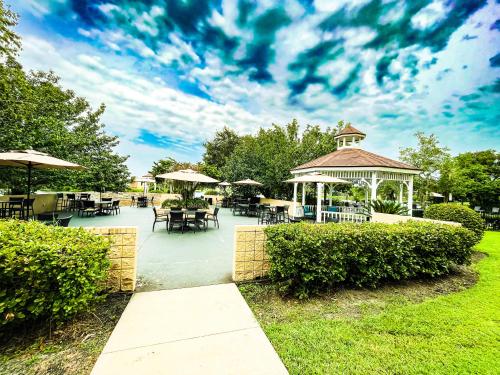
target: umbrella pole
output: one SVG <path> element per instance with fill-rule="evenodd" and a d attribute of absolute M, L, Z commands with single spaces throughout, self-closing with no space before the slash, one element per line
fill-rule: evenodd
<path fill-rule="evenodd" d="M 31 186 L 31 180 L 32 170 L 32 166 L 31 162 L 29 162 L 28 167 L 28 190 L 27 194 L 28 204 L 26 208 L 26 218 L 30 217 L 29 216 L 29 209 L 30 203 L 29 205 Z M 24 216 L 24 213 L 23 214 Z"/>

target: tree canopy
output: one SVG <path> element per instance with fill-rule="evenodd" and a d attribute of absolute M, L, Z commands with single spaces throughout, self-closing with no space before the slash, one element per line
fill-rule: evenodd
<path fill-rule="evenodd" d="M 400 150 L 400 159 L 405 162 L 418 168 L 422 171 L 416 178 L 414 187 L 419 201 L 423 206 L 428 199 L 430 193 L 437 188 L 436 182 L 439 175 L 439 172 L 445 161 L 450 156 L 449 149 L 440 145 L 437 137 L 433 134 L 426 136 L 422 131 L 415 134 L 419 145 L 415 148 L 411 147 Z"/>
<path fill-rule="evenodd" d="M 60 190 L 73 189 L 87 189 L 124 190 L 129 180 L 129 173 L 125 163 L 127 156 L 120 156 L 114 150 L 119 141 L 117 137 L 106 134 L 100 119 L 105 109 L 103 104 L 97 110 L 93 110 L 87 100 L 76 95 L 73 91 L 63 89 L 58 76 L 52 72 L 35 71 L 27 73 L 14 57 L 19 45 L 19 38 L 10 29 L 15 23 L 15 16 L 4 8 L 0 1 L 0 89 L 0 122 L 2 130 L 0 134 L 0 151 L 31 149 L 47 153 L 53 156 L 83 165 L 87 168 L 82 171 L 33 171 L 33 185 L 38 188 L 47 188 Z M 25 172 L 15 168 L 1 168 L 0 173 L 0 187 L 11 188 L 15 192 L 21 192 L 25 184 Z"/>

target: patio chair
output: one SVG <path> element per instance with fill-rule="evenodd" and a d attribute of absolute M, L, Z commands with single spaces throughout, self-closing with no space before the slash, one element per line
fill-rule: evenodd
<path fill-rule="evenodd" d="M 102 198 L 101 201 L 105 202 L 109 202 L 113 200 L 113 198 L 105 197 L 106 198 Z"/>
<path fill-rule="evenodd" d="M 185 220 L 183 211 L 171 211 L 168 226 L 168 232 L 172 231 L 172 230 L 175 225 L 179 226 L 183 234 L 184 232 L 184 228 L 186 223 Z"/>
<path fill-rule="evenodd" d="M 76 201 L 76 195 L 73 193 L 69 193 L 67 194 L 66 195 L 66 208 L 71 211 L 76 210 L 80 207 L 79 206 L 77 199 Z"/>
<path fill-rule="evenodd" d="M 219 228 L 219 224 L 218 217 L 219 207 L 216 207 L 213 212 L 214 213 L 207 213 L 205 217 L 205 220 L 208 227 L 208 221 L 213 221 L 214 223 L 214 228 L 216 225 L 218 229 Z"/>
<path fill-rule="evenodd" d="M 81 193 L 80 196 L 80 200 L 90 200 L 90 198 L 91 194 L 89 193 Z"/>
<path fill-rule="evenodd" d="M 95 201 L 89 200 L 81 200 L 80 203 L 80 207 L 78 211 L 78 216 L 83 216 L 84 213 L 88 216 L 92 215 L 93 217 L 96 213 L 97 209 L 95 205 Z"/>
<path fill-rule="evenodd" d="M 9 199 L 9 205 L 8 210 L 10 218 L 11 217 L 15 217 L 22 218 L 23 206 L 23 198 L 11 197 Z"/>
<path fill-rule="evenodd" d="M 157 208 L 153 206 L 154 217 L 154 221 L 152 230 L 154 233 L 155 225 L 158 222 L 165 222 L 167 231 L 168 231 L 169 227 L 169 218 L 168 214 L 160 213 L 155 209 Z"/>
<path fill-rule="evenodd" d="M 262 205 L 259 207 L 258 218 L 258 224 L 272 224 L 274 220 L 274 215 L 273 215 L 269 206 Z"/>
<path fill-rule="evenodd" d="M 285 207 L 283 206 L 276 206 L 276 223 L 285 223 Z"/>
<path fill-rule="evenodd" d="M 205 232 L 207 228 L 205 217 L 207 212 L 203 211 L 195 211 L 195 216 L 187 219 L 187 224 L 193 224 L 194 226 L 194 232 L 196 232 L 196 229 L 200 229 L 201 225 L 203 228 Z"/>
<path fill-rule="evenodd" d="M 23 199 L 22 204 L 22 217 L 25 219 L 34 218 L 35 215 L 34 214 L 33 203 L 34 205 L 35 198 L 31 198 L 29 199 Z"/>
<path fill-rule="evenodd" d="M 254 203 L 250 203 L 247 212 L 248 217 L 249 216 L 257 216 L 258 214 L 257 208 L 257 204 Z"/>
<path fill-rule="evenodd" d="M 64 198 L 64 194 L 62 193 L 56 193 L 57 200 L 56 201 L 56 210 L 58 211 L 62 211 L 67 208 L 66 207 L 67 202 Z"/>
<path fill-rule="evenodd" d="M 111 209 L 113 214 L 119 214 L 121 213 L 120 206 L 120 200 L 116 200 L 112 202 L 112 204 Z"/>

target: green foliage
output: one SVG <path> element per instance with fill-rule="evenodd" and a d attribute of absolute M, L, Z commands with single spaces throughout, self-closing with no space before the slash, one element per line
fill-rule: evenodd
<path fill-rule="evenodd" d="M 190 199 L 185 200 L 175 199 L 168 199 L 163 201 L 161 207 L 164 208 L 179 207 L 194 208 L 201 209 L 205 209 L 209 208 L 209 203 L 203 199 L 199 198 L 192 198 Z"/>
<path fill-rule="evenodd" d="M 164 200 L 161 205 L 162 208 L 183 207 L 184 205 L 184 201 L 180 199 L 166 199 L 168 200 Z"/>
<path fill-rule="evenodd" d="M 370 202 L 370 207 L 376 212 L 381 213 L 401 215 L 408 215 L 408 208 L 400 203 L 395 201 L 374 200 Z"/>
<path fill-rule="evenodd" d="M 461 223 L 463 227 L 467 228 L 474 232 L 476 236 L 476 242 L 480 241 L 484 233 L 485 227 L 485 223 L 480 214 L 468 207 L 460 204 L 442 203 L 440 204 L 429 205 L 424 212 L 424 217 L 431 219 L 456 222 Z"/>
<path fill-rule="evenodd" d="M 153 163 L 153 165 L 150 170 L 149 172 L 154 176 L 161 174 L 172 172 L 178 169 L 174 169 L 178 164 L 176 160 L 170 157 L 166 157 L 168 158 L 161 159 Z"/>
<path fill-rule="evenodd" d="M 239 288 L 267 336 L 291 375 L 314 374 L 403 374 L 407 375 L 492 374 L 500 374 L 500 364 L 498 360 L 498 322 L 500 318 L 500 278 L 497 273 L 500 268 L 500 232 L 489 231 L 475 249 L 487 255 L 476 254 L 474 264 L 447 277 L 422 282 L 418 280 L 401 283 L 392 283 L 386 287 L 375 290 L 334 290 L 299 303 L 275 295 L 274 287 L 263 284 L 241 284 Z"/>
<path fill-rule="evenodd" d="M 494 150 L 486 150 L 484 151 L 463 153 L 454 158 L 448 172 L 449 180 L 448 189 L 443 189 L 443 192 L 449 192 L 453 194 L 454 198 L 463 201 L 468 201 L 471 206 L 480 206 L 484 209 L 499 206 L 500 198 L 500 154 Z M 440 181 L 444 186 L 446 181 Z"/>
<path fill-rule="evenodd" d="M 20 37 L 15 33 L 11 29 L 17 25 L 18 18 L 17 14 L 10 10 L 10 8 L 5 7 L 3 0 L 0 0 L 0 58 L 13 58 L 18 52 L 21 46 Z"/>
<path fill-rule="evenodd" d="M 346 283 L 358 286 L 375 286 L 383 280 L 401 280 L 417 277 L 434 277 L 448 273 L 454 265 L 468 263 L 477 237 L 469 230 L 461 227 L 423 222 L 409 222 L 397 225 L 376 223 L 354 224 L 350 223 L 321 225 L 300 223 L 292 225 L 288 224 L 270 226 L 265 229 L 267 237 L 267 249 L 271 262 L 270 276 L 283 292 L 302 298 L 340 284 Z"/>
<path fill-rule="evenodd" d="M 418 168 L 422 171 L 415 179 L 414 184 L 414 188 L 417 193 L 419 202 L 423 205 L 427 202 L 430 192 L 437 189 L 437 177 L 438 173 L 449 157 L 449 149 L 440 145 L 437 137 L 433 134 L 427 136 L 422 132 L 417 132 L 415 135 L 418 141 L 418 147 L 414 148 L 410 147 L 405 149 L 400 149 L 400 159 L 405 162 Z"/>
<path fill-rule="evenodd" d="M 219 192 L 217 190 L 213 189 L 209 189 L 205 191 L 204 194 L 207 195 L 219 195 Z"/>
<path fill-rule="evenodd" d="M 338 130 L 329 128 L 323 131 L 317 126 L 308 125 L 300 136 L 298 121 L 294 120 L 285 126 L 274 125 L 268 129 L 261 128 L 255 136 L 248 135 L 241 137 L 239 142 L 223 168 L 223 177 L 229 181 L 235 181 L 247 178 L 257 180 L 265 185 L 260 188 L 246 189 L 248 194 L 261 191 L 265 196 L 279 198 L 289 198 L 292 194 L 293 186 L 282 182 L 291 177 L 290 170 L 299 165 L 335 150 L 334 136 Z M 245 188 L 235 188 L 239 190 L 245 190 Z"/>
<path fill-rule="evenodd" d="M 236 147 L 240 142 L 240 137 L 232 130 L 226 126 L 221 130 L 217 131 L 213 139 L 204 143 L 205 148 L 205 152 L 203 156 L 203 160 L 204 164 L 212 166 L 219 170 L 226 165 L 228 159 L 231 155 Z"/>
<path fill-rule="evenodd" d="M 109 244 L 106 239 L 92 234 L 82 229 L 48 226 L 36 221 L 22 222 L 15 220 L 0 221 L 0 313 L 1 325 L 14 325 L 27 321 L 47 318 L 57 322 L 65 320 L 86 309 L 101 298 L 109 268 L 108 254 Z"/>
<path fill-rule="evenodd" d="M 54 73 L 37 71 L 27 73 L 14 58 L 21 40 L 9 30 L 16 22 L 15 15 L 4 7 L 0 1 L 0 122 L 2 130 L 0 134 L 0 151 L 30 149 L 45 152 L 53 156 L 83 165 L 87 169 L 80 171 L 72 171 L 34 170 L 32 182 L 35 189 L 77 190 L 103 190 L 124 191 L 128 182 L 128 170 L 125 164 L 127 157 L 116 154 L 114 150 L 118 143 L 117 137 L 107 135 L 100 120 L 105 108 L 102 104 L 97 110 L 93 110 L 87 101 L 70 90 L 64 90 L 59 83 L 60 79 Z M 26 185 L 26 171 L 18 168 L 1 168 L 0 173 L 0 187 L 12 189 L 14 193 L 23 193 Z"/>

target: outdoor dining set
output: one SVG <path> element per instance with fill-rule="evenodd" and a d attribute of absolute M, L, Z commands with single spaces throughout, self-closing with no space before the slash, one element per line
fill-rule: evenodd
<path fill-rule="evenodd" d="M 278 205 L 262 204 L 246 199 L 235 199 L 232 204 L 232 211 L 233 215 L 241 215 L 258 218 L 258 224 L 269 224 L 286 223 L 295 220 L 288 215 L 289 206 L 287 205 L 280 206 Z"/>
<path fill-rule="evenodd" d="M 219 228 L 218 214 L 219 208 L 215 207 L 213 213 L 205 209 L 187 208 L 174 207 L 169 209 L 158 209 L 153 206 L 154 220 L 152 231 L 154 231 L 157 223 L 163 222 L 166 224 L 166 228 L 169 233 L 174 229 L 177 228 L 184 234 L 184 231 L 193 229 L 194 234 L 198 230 L 202 230 L 206 231 L 208 226 L 209 221 L 212 221 L 217 228 Z"/>
<path fill-rule="evenodd" d="M 99 200 L 94 200 L 90 193 L 83 193 L 77 194 L 71 193 L 67 193 L 65 197 L 63 193 L 57 193 L 57 202 L 56 204 L 57 210 L 77 211 L 77 216 L 88 216 L 118 214 L 120 213 L 120 201 L 112 198 L 102 198 Z"/>
<path fill-rule="evenodd" d="M 0 218 L 13 218 L 26 219 L 34 217 L 34 213 L 33 206 L 35 199 L 33 198 L 28 199 L 20 197 L 9 197 L 9 199 L 5 201 L 0 201 Z"/>

